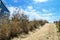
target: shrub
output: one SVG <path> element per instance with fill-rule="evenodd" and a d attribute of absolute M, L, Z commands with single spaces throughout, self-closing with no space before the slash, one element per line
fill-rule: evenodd
<path fill-rule="evenodd" d="M 50 23 L 48 21 L 44 20 L 39 20 L 39 23 L 42 27 L 45 23 Z"/>
<path fill-rule="evenodd" d="M 10 23 L 11 25 L 11 31 L 12 29 L 11 35 L 12 37 L 16 36 L 21 33 L 27 33 L 28 34 L 27 21 L 28 23 L 27 16 L 23 14 L 18 14 L 20 13 L 13 15 L 13 17 Z"/>
<path fill-rule="evenodd" d="M 60 21 L 56 21 L 53 23 L 55 23 L 57 28 L 58 28 L 58 32 L 60 32 Z"/>
<path fill-rule="evenodd" d="M 9 40 L 10 38 L 11 31 L 9 23 L 9 20 L 5 18 L 4 17 L 0 23 L 0 40 Z"/>
<path fill-rule="evenodd" d="M 12 37 L 16 36 L 22 32 L 22 28 L 20 26 L 20 20 L 16 17 L 14 16 L 11 21 L 10 23 L 11 27 L 11 31 L 12 29 L 11 33 L 11 37 Z"/>
<path fill-rule="evenodd" d="M 30 21 L 27 26 L 29 31 L 33 31 L 35 29 L 34 26 L 33 22 Z"/>

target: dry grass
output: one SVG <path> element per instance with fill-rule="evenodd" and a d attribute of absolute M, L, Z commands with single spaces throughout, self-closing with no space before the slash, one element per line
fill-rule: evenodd
<path fill-rule="evenodd" d="M 14 15 L 14 17 L 12 18 L 12 20 L 9 20 L 7 18 L 4 17 L 3 19 L 1 20 L 1 22 L 0 22 L 0 40 L 9 40 L 11 38 L 17 37 L 19 35 L 24 33 L 26 35 L 26 34 L 29 34 L 29 31 L 33 31 L 40 27 L 37 26 L 42 25 L 42 24 L 44 25 L 46 23 L 46 21 L 37 21 L 37 20 L 34 20 L 34 21 L 28 21 L 27 16 L 26 15 L 22 15 L 22 16 L 18 17 L 19 16 L 19 14 Z M 40 23 L 40 22 L 42 22 Z M 41 24 L 41 23 L 43 23 Z"/>
<path fill-rule="evenodd" d="M 8 40 L 10 37 L 11 29 L 10 31 L 10 26 L 8 20 L 4 18 L 1 22 L 0 25 L 0 40 Z"/>
<path fill-rule="evenodd" d="M 36 29 L 35 33 L 29 32 L 31 33 L 27 36 L 29 37 L 23 38 L 20 37 L 20 36 L 17 38 L 11 39 L 14 40 L 58 40 L 57 29 L 55 24 L 47 24 L 45 25 L 41 28 L 40 29 Z"/>

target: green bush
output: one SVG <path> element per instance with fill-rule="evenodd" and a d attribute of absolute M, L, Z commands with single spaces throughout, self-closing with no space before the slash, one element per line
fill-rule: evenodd
<path fill-rule="evenodd" d="M 60 21 L 56 21 L 53 23 L 55 23 L 57 28 L 58 28 L 58 32 L 60 32 Z"/>

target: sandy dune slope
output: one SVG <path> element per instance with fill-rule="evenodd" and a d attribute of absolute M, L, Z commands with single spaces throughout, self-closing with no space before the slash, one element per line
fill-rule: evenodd
<path fill-rule="evenodd" d="M 44 26 L 39 29 L 36 30 L 35 33 L 30 33 L 30 35 L 28 37 L 24 38 L 19 38 L 21 37 L 12 39 L 13 40 L 58 40 L 57 31 L 56 25 L 54 24 L 45 24 Z"/>

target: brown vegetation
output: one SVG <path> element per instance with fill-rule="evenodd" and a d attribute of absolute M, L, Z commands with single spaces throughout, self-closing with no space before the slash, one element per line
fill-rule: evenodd
<path fill-rule="evenodd" d="M 9 23 L 7 19 L 5 17 L 0 23 L 0 40 L 8 40 L 10 38 L 10 34 L 11 32 Z"/>
<path fill-rule="evenodd" d="M 0 22 L 0 40 L 9 40 L 9 38 L 17 36 L 23 33 L 28 34 L 30 30 L 31 31 L 32 31 L 36 29 L 36 28 L 40 28 L 37 26 L 41 25 L 41 26 L 45 24 L 45 23 L 49 23 L 45 20 L 42 21 L 42 20 L 37 21 L 39 20 L 29 21 L 27 16 L 23 14 L 20 15 L 18 12 L 15 16 L 14 14 L 12 20 L 8 20 L 8 19 L 4 17 L 2 20 L 2 22 Z"/>

